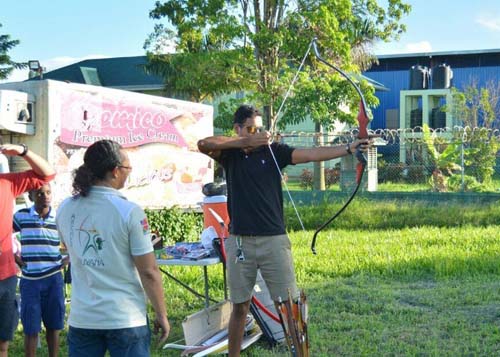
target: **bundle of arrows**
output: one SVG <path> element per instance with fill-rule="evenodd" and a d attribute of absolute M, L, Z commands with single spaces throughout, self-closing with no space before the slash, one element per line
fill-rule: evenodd
<path fill-rule="evenodd" d="M 285 339 L 292 357 L 309 357 L 309 342 L 307 329 L 308 311 L 307 299 L 304 291 L 301 291 L 297 301 L 293 301 L 291 297 L 290 291 L 288 291 L 288 299 L 284 302 L 280 296 L 277 305 L 277 309 L 281 324 L 285 335 Z"/>

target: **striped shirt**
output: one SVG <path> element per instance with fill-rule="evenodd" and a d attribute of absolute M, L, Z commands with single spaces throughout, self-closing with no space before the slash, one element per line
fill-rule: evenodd
<path fill-rule="evenodd" d="M 62 268 L 60 248 L 60 241 L 57 230 L 55 220 L 55 212 L 51 208 L 46 218 L 44 218 L 39 215 L 34 206 L 30 208 L 24 208 L 15 213 L 13 224 L 15 231 L 20 232 L 21 242 L 21 258 L 26 264 L 22 269 L 23 278 L 32 279 L 40 279 L 57 273 Z"/>

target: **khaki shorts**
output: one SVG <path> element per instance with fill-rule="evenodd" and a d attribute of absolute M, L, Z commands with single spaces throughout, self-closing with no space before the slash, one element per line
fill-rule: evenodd
<path fill-rule="evenodd" d="M 294 272 L 294 268 L 291 250 L 291 244 L 288 237 L 285 233 L 284 235 L 266 236 L 237 236 L 231 235 L 227 240 L 225 244 L 227 263 L 228 281 L 231 301 L 234 303 L 242 303 L 251 299 L 256 280 L 257 273 L 257 269 L 260 269 L 261 275 L 265 281 L 273 301 L 278 301 L 280 297 L 284 300 L 288 300 L 288 289 L 293 299 L 299 296 Z M 238 245 L 237 241 L 242 242 L 240 246 L 244 256 L 244 260 L 237 260 Z"/>

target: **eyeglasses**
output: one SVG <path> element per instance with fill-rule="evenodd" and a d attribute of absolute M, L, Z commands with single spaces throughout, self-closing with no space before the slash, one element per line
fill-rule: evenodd
<path fill-rule="evenodd" d="M 116 166 L 119 168 L 123 168 L 128 170 L 132 170 L 132 167 L 131 166 L 127 166 L 120 165 Z"/>
<path fill-rule="evenodd" d="M 246 128 L 247 132 L 251 135 L 256 134 L 254 133 L 259 133 L 263 131 L 263 127 L 261 126 L 258 127 L 258 126 L 251 125 L 249 126 L 240 125 L 240 128 Z"/>

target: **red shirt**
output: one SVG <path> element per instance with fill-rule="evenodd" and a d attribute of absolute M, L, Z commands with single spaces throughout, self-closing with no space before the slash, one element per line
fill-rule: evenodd
<path fill-rule="evenodd" d="M 14 199 L 23 193 L 40 187 L 53 179 L 55 175 L 44 177 L 38 176 L 34 171 L 30 170 L 24 172 L 0 174 L 0 281 L 16 275 L 16 268 L 12 246 L 12 224 L 14 204 Z"/>

